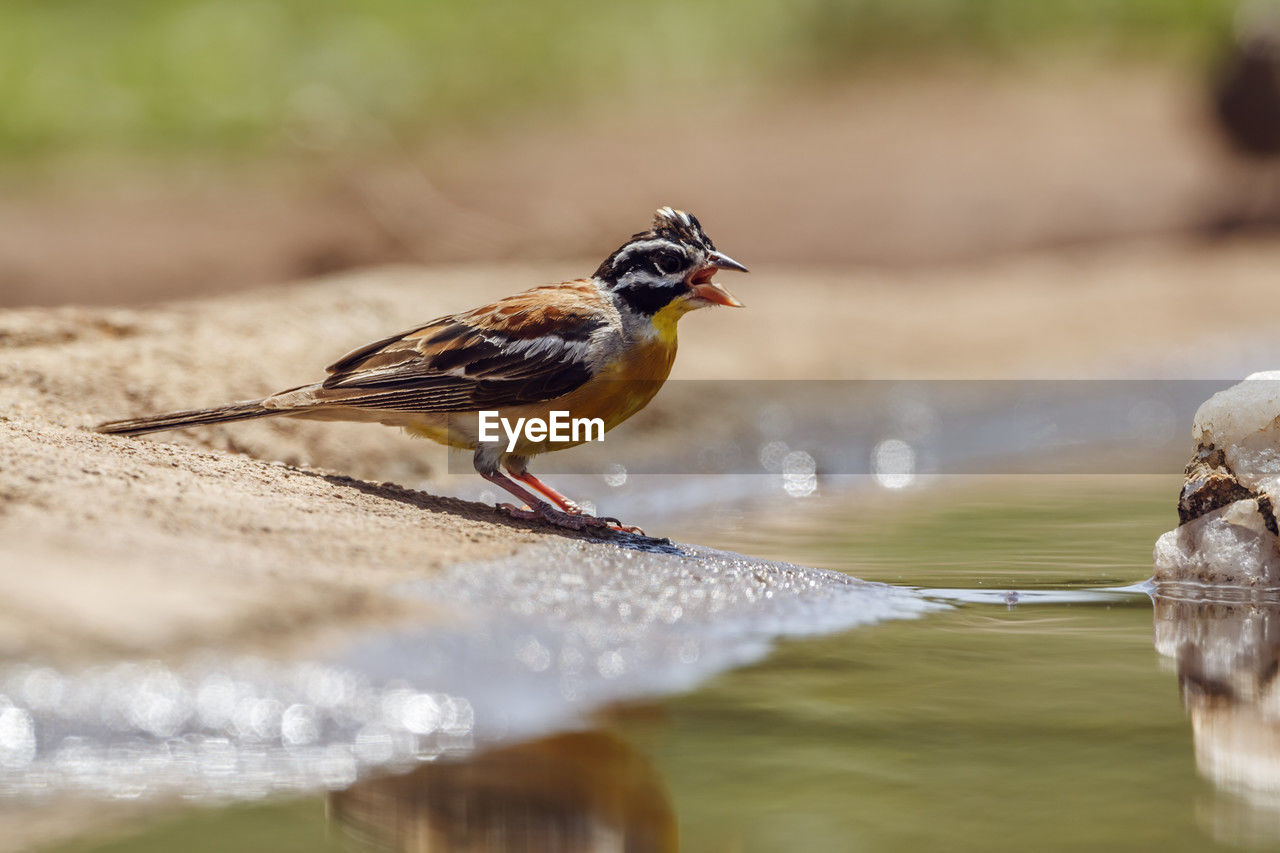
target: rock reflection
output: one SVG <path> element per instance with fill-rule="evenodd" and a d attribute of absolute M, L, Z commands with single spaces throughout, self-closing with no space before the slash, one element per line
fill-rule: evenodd
<path fill-rule="evenodd" d="M 1198 817 L 1207 830 L 1221 842 L 1250 846 L 1280 844 L 1280 678 L 1280 601 L 1218 601 L 1154 595 L 1155 649 L 1176 662 L 1181 694 L 1192 724 L 1196 765 L 1201 775 L 1212 782 L 1220 794 L 1198 805 Z"/>
<path fill-rule="evenodd" d="M 662 780 L 646 759 L 619 737 L 599 732 L 582 732 L 559 735 L 478 754 L 465 761 L 424 764 L 408 774 L 365 780 L 329 797 L 329 819 L 357 841 L 382 849 L 409 851 L 623 851 L 640 853 L 677 850 L 675 817 Z"/>

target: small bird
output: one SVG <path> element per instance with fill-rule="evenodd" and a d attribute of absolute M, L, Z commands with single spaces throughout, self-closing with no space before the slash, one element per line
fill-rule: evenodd
<path fill-rule="evenodd" d="M 691 310 L 714 305 L 741 307 L 741 303 L 711 277 L 719 270 L 747 271 L 746 267 L 716 249 L 694 215 L 665 206 L 657 211 L 651 229 L 634 235 L 601 264 L 592 277 L 524 291 L 470 311 L 450 315 L 356 349 L 327 368 L 328 378 L 252 401 L 99 424 L 99 433 L 129 435 L 272 416 L 383 423 L 452 447 L 474 450 L 473 464 L 479 475 L 518 498 L 526 508 L 504 503 L 497 506 L 514 518 L 541 520 L 567 529 L 607 528 L 640 533 L 615 519 L 593 516 L 528 471 L 531 456 L 584 443 L 586 430 L 574 440 L 532 440 L 526 432 L 514 442 L 481 440 L 480 411 L 492 412 L 514 424 L 517 418 L 545 418 L 553 411 L 567 411 L 572 418 L 599 418 L 607 432 L 646 406 L 669 375 L 677 350 L 676 321 Z"/>

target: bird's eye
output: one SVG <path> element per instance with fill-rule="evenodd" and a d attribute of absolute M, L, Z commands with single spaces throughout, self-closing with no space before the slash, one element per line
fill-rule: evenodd
<path fill-rule="evenodd" d="M 670 251 L 663 251 L 658 253 L 653 257 L 653 261 L 656 271 L 661 275 L 668 275 L 680 269 L 683 264 L 684 258 L 676 252 Z"/>

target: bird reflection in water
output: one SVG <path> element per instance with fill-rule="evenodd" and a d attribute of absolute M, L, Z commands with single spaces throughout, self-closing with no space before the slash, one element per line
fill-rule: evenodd
<path fill-rule="evenodd" d="M 579 732 L 554 736 L 482 753 L 462 762 L 424 764 L 408 774 L 365 780 L 328 798 L 329 821 L 356 840 L 378 848 L 399 851 L 587 851 L 591 853 L 673 851 L 678 847 L 674 813 L 661 778 L 647 760 L 621 738 L 602 732 Z"/>
<path fill-rule="evenodd" d="M 1251 846 L 1280 844 L 1280 654 L 1280 601 L 1214 601 L 1155 595 L 1154 600 L 1156 650 L 1176 661 L 1181 694 L 1192 725 L 1196 764 L 1200 774 L 1212 782 L 1219 793 L 1197 804 L 1197 819 L 1214 838 L 1226 844 Z"/>

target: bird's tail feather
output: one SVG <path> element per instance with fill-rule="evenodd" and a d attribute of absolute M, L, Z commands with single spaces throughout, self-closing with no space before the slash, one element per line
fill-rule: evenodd
<path fill-rule="evenodd" d="M 215 424 L 281 414 L 287 411 L 280 408 L 263 406 L 265 399 L 240 402 L 210 408 L 175 412 L 133 419 L 105 422 L 95 427 L 96 432 L 123 435 L 135 435 L 194 426 Z"/>

